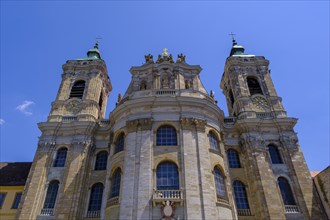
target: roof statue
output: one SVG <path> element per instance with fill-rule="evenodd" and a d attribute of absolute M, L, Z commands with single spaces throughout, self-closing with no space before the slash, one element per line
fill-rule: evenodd
<path fill-rule="evenodd" d="M 167 50 L 169 49 L 165 48 L 164 48 L 162 53 L 158 55 L 158 59 L 157 59 L 156 63 L 161 63 L 165 61 L 172 63 L 174 63 L 172 55 L 173 54 L 169 54 Z"/>

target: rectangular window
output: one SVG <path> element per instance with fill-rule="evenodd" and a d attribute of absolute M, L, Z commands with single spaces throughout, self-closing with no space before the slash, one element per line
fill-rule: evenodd
<path fill-rule="evenodd" d="M 6 195 L 6 193 L 0 193 L 0 209 L 1 209 L 5 199 Z"/>
<path fill-rule="evenodd" d="M 22 193 L 16 193 L 15 199 L 12 206 L 12 209 L 17 209 L 19 205 L 22 195 Z"/>

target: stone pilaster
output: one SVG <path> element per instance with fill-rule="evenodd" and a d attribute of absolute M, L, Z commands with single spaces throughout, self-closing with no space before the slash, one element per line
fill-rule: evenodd
<path fill-rule="evenodd" d="M 216 194 L 215 189 L 213 183 L 213 178 L 212 169 L 210 165 L 209 148 L 209 143 L 207 135 L 205 132 L 205 125 L 203 130 L 202 126 L 203 122 L 196 124 L 196 131 L 198 156 L 200 173 L 200 181 L 203 201 L 202 205 L 204 210 L 204 219 L 219 219 L 220 217 L 217 212 L 216 205 Z"/>
<path fill-rule="evenodd" d="M 243 147 L 246 148 L 246 153 L 249 158 L 248 161 L 250 167 L 248 168 L 251 175 L 248 175 L 249 183 L 253 185 L 250 192 L 256 196 L 253 197 L 259 201 L 249 201 L 256 204 L 253 206 L 256 207 L 255 213 L 258 218 L 265 219 L 285 219 L 283 203 L 281 201 L 281 196 L 275 179 L 271 168 L 269 163 L 266 159 L 267 150 L 266 150 L 261 136 L 248 134 L 242 135 Z"/>
<path fill-rule="evenodd" d="M 54 147 L 54 143 L 39 143 L 39 145 L 33 161 L 34 161 L 31 167 L 24 191 L 24 194 L 21 200 L 22 206 L 21 210 L 18 210 L 17 219 L 23 220 L 30 219 L 35 219 L 39 215 L 43 205 L 43 199 L 45 195 L 45 189 L 47 174 L 47 168 L 49 165 L 49 160 L 50 160 L 48 152 L 52 151 Z"/>
<path fill-rule="evenodd" d="M 299 196 L 298 195 L 296 199 L 299 207 L 306 219 L 323 219 L 324 217 L 322 214 L 321 208 L 314 188 L 312 179 L 300 147 L 296 135 L 281 135 L 281 141 L 284 146 L 288 149 L 289 157 L 289 163 L 295 177 L 295 190 Z"/>
<path fill-rule="evenodd" d="M 86 196 L 84 190 L 86 187 L 86 182 L 83 178 L 85 175 L 86 169 L 86 164 L 88 160 L 88 152 L 91 145 L 91 141 L 74 141 L 69 149 L 66 160 L 66 169 L 63 180 L 64 181 L 59 184 L 63 185 L 59 189 L 55 215 L 56 219 L 79 219 L 79 214 L 83 216 L 86 209 L 86 202 L 81 198 Z"/>
<path fill-rule="evenodd" d="M 136 187 L 138 195 L 137 196 L 135 202 L 136 207 L 134 211 L 136 211 L 136 215 L 133 215 L 138 219 L 151 219 L 151 211 L 152 207 L 150 199 L 152 197 L 153 187 L 153 183 L 152 161 L 153 133 L 151 129 L 147 129 L 147 125 L 143 124 L 139 129 L 137 136 L 137 140 L 140 147 L 139 164 L 139 168 L 138 172 L 139 176 L 137 187 Z"/>
<path fill-rule="evenodd" d="M 201 170 L 199 158 L 199 145 L 197 127 L 201 130 L 203 130 L 202 122 L 195 119 L 189 118 L 180 118 L 183 136 L 182 145 L 183 157 L 184 166 L 186 170 L 184 173 L 185 185 L 185 204 L 187 219 L 205 219 L 205 211 L 203 203 L 203 187 L 201 184 Z M 194 121 L 198 122 L 196 128 Z M 205 122 L 204 124 L 204 130 L 205 128 Z M 188 169 L 189 167 L 189 173 Z"/>

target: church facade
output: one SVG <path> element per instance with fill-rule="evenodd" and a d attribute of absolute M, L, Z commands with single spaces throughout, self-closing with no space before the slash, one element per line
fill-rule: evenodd
<path fill-rule="evenodd" d="M 176 60 L 166 50 L 155 59 L 150 54 L 145 56 L 145 64 L 130 68 L 131 81 L 124 96 L 119 95 L 116 105 L 109 118 L 105 118 L 107 100 L 112 88 L 105 63 L 102 59 L 97 45 L 87 53 L 87 58 L 67 61 L 63 66 L 62 80 L 56 99 L 52 104 L 47 121 L 37 124 L 42 132 L 17 214 L 17 219 L 196 219 L 327 219 L 326 215 L 315 190 L 294 129 L 297 119 L 288 117 L 272 82 L 268 67 L 269 61 L 262 56 L 244 54 L 244 48 L 233 41 L 233 46 L 226 62 L 220 85 L 226 98 L 229 116 L 225 117 L 224 113 L 218 106 L 213 93 L 208 93 L 200 80 L 201 66 L 188 64 L 184 55 L 180 54 Z"/>

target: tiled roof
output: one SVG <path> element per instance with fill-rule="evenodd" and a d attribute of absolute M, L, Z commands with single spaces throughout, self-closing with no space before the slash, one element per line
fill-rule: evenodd
<path fill-rule="evenodd" d="M 321 172 L 322 171 L 310 171 L 311 176 L 314 178 L 317 174 Z"/>
<path fill-rule="evenodd" d="M 0 186 L 20 186 L 25 185 L 30 169 L 32 162 L 0 162 Z"/>

